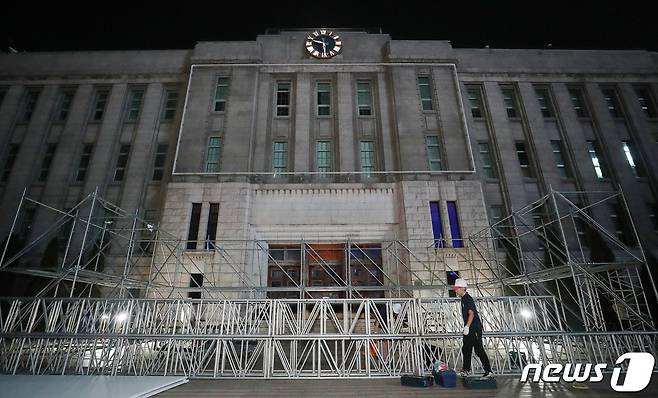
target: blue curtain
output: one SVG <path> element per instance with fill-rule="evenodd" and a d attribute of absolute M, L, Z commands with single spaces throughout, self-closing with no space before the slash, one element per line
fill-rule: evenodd
<path fill-rule="evenodd" d="M 438 202 L 430 202 L 430 209 L 432 225 L 433 234 L 434 242 L 434 248 L 443 247 L 443 235 L 441 219 Z"/>
<path fill-rule="evenodd" d="M 456 248 L 463 247 L 463 241 L 461 235 L 457 213 L 456 202 L 452 201 L 448 201 L 447 206 L 450 228 L 452 239 L 452 246 Z"/>

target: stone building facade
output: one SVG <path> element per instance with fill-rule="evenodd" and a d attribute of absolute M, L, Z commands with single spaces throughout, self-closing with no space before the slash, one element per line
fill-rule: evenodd
<path fill-rule="evenodd" d="M 644 51 L 457 49 L 447 41 L 401 41 L 387 35 L 353 31 L 336 31 L 343 45 L 337 55 L 327 59 L 317 58 L 306 49 L 310 32 L 293 30 L 258 36 L 254 42 L 200 42 L 190 50 L 24 53 L 0 55 L 0 108 L 2 237 L 8 234 L 16 206 L 25 186 L 29 196 L 59 208 L 69 208 L 97 188 L 103 197 L 124 209 L 158 223 L 161 229 L 184 241 L 206 281 L 229 287 L 246 283 L 233 267 L 215 266 L 217 253 L 208 253 L 208 240 L 231 251 L 231 261 L 257 286 L 273 285 L 274 259 L 286 260 L 286 247 L 292 250 L 300 241 L 309 242 L 311 251 L 327 244 L 381 245 L 383 253 L 388 242 L 401 241 L 417 257 L 405 259 L 421 280 L 414 280 L 387 255 L 381 257 L 384 273 L 402 285 L 429 283 L 437 276 L 425 269 L 438 248 L 452 251 L 446 270 L 466 272 L 464 239 L 550 191 L 597 191 L 623 188 L 645 251 L 658 257 L 656 190 L 658 163 L 658 118 L 655 98 L 658 87 L 658 54 Z M 310 287 L 327 285 L 300 259 L 300 274 L 292 278 Z M 36 235 L 47 216 L 28 213 L 18 233 Z M 617 231 L 621 214 L 594 214 L 599 222 Z M 179 286 L 188 286 L 189 280 L 175 280 Z"/>

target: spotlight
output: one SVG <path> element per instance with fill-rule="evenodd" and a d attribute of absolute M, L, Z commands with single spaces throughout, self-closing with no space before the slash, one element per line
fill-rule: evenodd
<path fill-rule="evenodd" d="M 110 315 L 105 313 L 106 314 L 102 314 L 101 319 L 101 320 L 106 321 L 110 319 Z"/>
<path fill-rule="evenodd" d="M 122 323 L 128 320 L 129 314 L 126 312 L 119 312 L 115 317 L 115 322 L 118 323 Z"/>
<path fill-rule="evenodd" d="M 533 316 L 533 315 L 532 311 L 526 308 L 524 308 L 520 310 L 520 314 L 523 318 L 528 319 L 532 318 Z"/>

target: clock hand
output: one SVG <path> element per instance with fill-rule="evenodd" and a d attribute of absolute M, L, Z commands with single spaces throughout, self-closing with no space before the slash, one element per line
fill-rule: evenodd
<path fill-rule="evenodd" d="M 313 42 L 323 44 L 323 42 L 318 40 L 312 40 Z"/>

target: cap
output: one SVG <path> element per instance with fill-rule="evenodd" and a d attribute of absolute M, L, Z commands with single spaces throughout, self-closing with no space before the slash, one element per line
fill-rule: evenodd
<path fill-rule="evenodd" d="M 454 284 L 453 287 L 454 288 L 461 287 L 466 288 L 467 286 L 467 282 L 463 279 L 460 278 L 456 279 Z"/>

